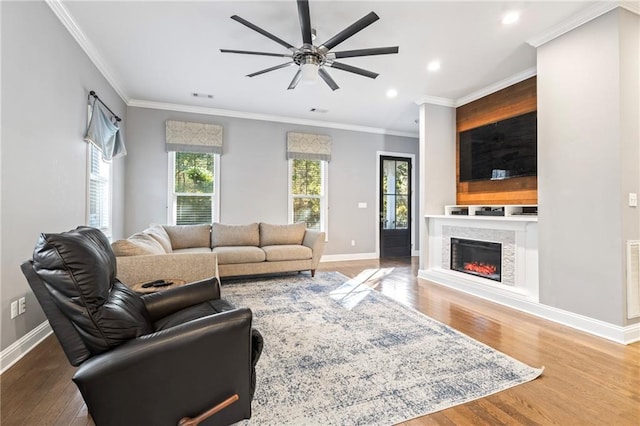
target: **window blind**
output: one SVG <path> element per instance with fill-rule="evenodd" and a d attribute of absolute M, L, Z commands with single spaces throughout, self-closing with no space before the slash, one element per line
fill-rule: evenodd
<path fill-rule="evenodd" d="M 330 161 L 331 159 L 332 137 L 325 135 L 291 132 L 287 132 L 287 159 L 294 159 L 315 160 Z"/>
<path fill-rule="evenodd" d="M 223 127 L 219 125 L 203 123 L 186 122 L 180 121 L 166 120 L 166 148 L 167 152 L 173 151 L 186 152 L 194 152 L 222 154 L 223 138 Z"/>
<path fill-rule="evenodd" d="M 88 225 L 100 229 L 108 236 L 110 236 L 110 224 L 111 220 L 110 215 L 111 211 L 110 204 L 110 164 L 102 161 L 102 154 L 100 150 L 92 144 L 90 147 L 89 182 L 89 198 Z"/>

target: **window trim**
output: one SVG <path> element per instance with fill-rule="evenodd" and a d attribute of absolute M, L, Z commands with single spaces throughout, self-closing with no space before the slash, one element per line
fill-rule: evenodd
<path fill-rule="evenodd" d="M 182 195 L 196 195 L 198 194 L 184 193 L 178 193 L 174 192 L 175 184 L 175 159 L 176 151 L 170 151 L 168 154 L 168 164 L 167 207 L 167 223 L 174 225 L 176 224 L 176 218 L 177 196 Z M 221 155 L 216 153 L 210 153 L 213 155 L 214 181 L 214 185 L 212 197 L 213 199 L 212 218 L 212 222 L 219 222 L 220 214 L 220 162 Z"/>
<path fill-rule="evenodd" d="M 90 218 L 91 214 L 91 183 L 94 179 L 92 176 L 92 172 L 91 168 L 92 164 L 92 154 L 94 149 L 99 156 L 99 161 L 108 166 L 109 175 L 107 179 L 105 179 L 101 176 L 97 176 L 99 181 L 106 182 L 107 186 L 106 208 L 108 217 L 106 228 L 96 228 L 103 232 L 111 242 L 113 235 L 113 163 L 104 161 L 102 152 L 95 146 L 91 143 L 87 143 L 86 156 L 86 201 L 85 222 L 87 226 L 91 226 L 91 222 Z M 102 209 L 104 206 L 100 205 Z"/>
<path fill-rule="evenodd" d="M 320 224 L 320 231 L 325 233 L 325 242 L 328 242 L 328 220 L 329 208 L 328 204 L 329 190 L 329 177 L 328 168 L 329 162 L 325 160 L 310 160 L 313 161 L 320 161 L 321 165 L 321 178 L 322 182 L 321 187 L 321 195 L 303 195 L 304 198 L 320 198 L 320 211 L 321 215 Z M 288 164 L 288 175 L 287 179 L 288 183 L 288 197 L 287 195 L 288 205 L 287 209 L 288 213 L 288 223 L 292 224 L 294 219 L 293 208 L 293 201 L 296 196 L 292 192 L 293 163 L 294 159 L 292 158 L 287 160 Z"/>

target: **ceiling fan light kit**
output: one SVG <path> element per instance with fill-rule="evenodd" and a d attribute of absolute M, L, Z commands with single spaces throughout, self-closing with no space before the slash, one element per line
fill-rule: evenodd
<path fill-rule="evenodd" d="M 309 84 L 313 84 L 317 81 L 319 65 L 311 61 L 300 65 L 301 77 L 303 83 Z"/>
<path fill-rule="evenodd" d="M 291 58 L 290 62 L 278 65 L 249 74 L 248 77 L 254 77 L 272 71 L 294 65 L 299 66 L 297 71 L 288 87 L 289 90 L 294 89 L 300 81 L 312 84 L 317 81 L 318 76 L 333 90 L 340 88 L 327 71 L 327 67 L 333 68 L 375 79 L 379 74 L 367 70 L 336 61 L 336 59 L 363 56 L 390 54 L 396 54 L 399 50 L 398 46 L 352 50 L 348 51 L 329 52 L 336 46 L 378 20 L 380 18 L 372 11 L 319 46 L 313 44 L 315 32 L 311 27 L 308 0 L 297 0 L 298 12 L 300 22 L 302 38 L 302 46 L 298 48 L 235 14 L 231 18 L 277 43 L 289 50 L 288 54 L 226 49 L 220 49 L 224 53 L 230 53 Z"/>

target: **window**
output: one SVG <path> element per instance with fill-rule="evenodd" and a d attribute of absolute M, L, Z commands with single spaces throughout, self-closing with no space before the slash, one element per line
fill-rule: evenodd
<path fill-rule="evenodd" d="M 307 228 L 327 232 L 327 161 L 298 159 L 289 159 L 289 182 L 290 186 L 289 197 L 289 219 L 291 223 L 302 222 L 306 222 Z"/>
<path fill-rule="evenodd" d="M 170 152 L 170 196 L 169 223 L 180 225 L 211 223 L 218 220 L 219 214 L 219 155 L 210 153 L 184 152 Z"/>
<path fill-rule="evenodd" d="M 100 229 L 111 240 L 111 164 L 103 161 L 102 152 L 91 143 L 88 143 L 88 206 L 87 210 L 88 214 L 87 221 L 87 225 Z"/>

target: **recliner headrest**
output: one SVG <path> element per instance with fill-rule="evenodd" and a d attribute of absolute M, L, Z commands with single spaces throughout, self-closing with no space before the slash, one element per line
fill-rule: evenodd
<path fill-rule="evenodd" d="M 52 298 L 61 311 L 71 320 L 82 339 L 94 355 L 138 336 L 151 332 L 152 328 L 143 302 L 137 294 L 116 279 L 116 260 L 107 238 L 100 230 L 88 227 L 79 227 L 74 230 L 58 234 L 41 234 L 34 250 L 33 265 L 35 271 L 45 284 Z"/>

